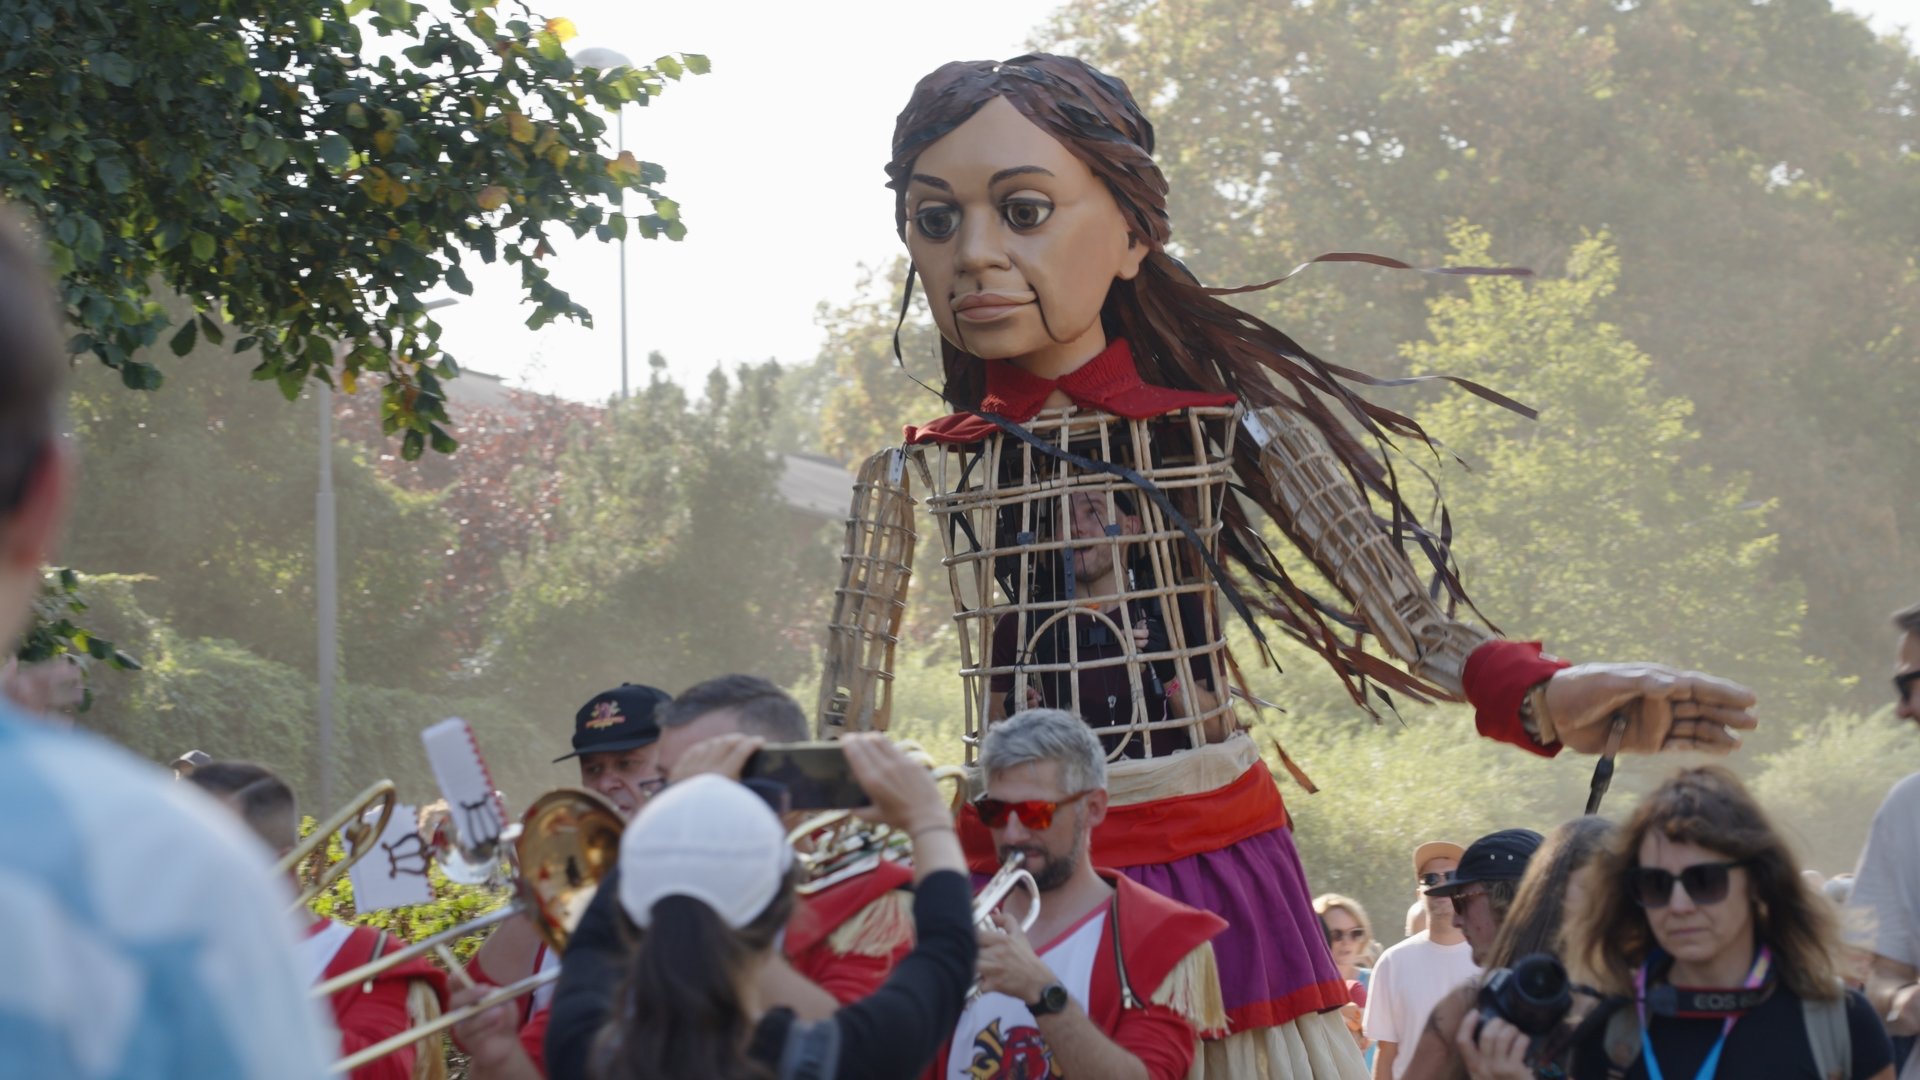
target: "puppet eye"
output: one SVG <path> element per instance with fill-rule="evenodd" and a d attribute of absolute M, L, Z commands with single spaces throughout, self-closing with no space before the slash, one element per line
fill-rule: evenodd
<path fill-rule="evenodd" d="M 1004 203 L 1002 210 L 1005 219 L 1015 230 L 1027 230 L 1037 227 L 1046 221 L 1053 211 L 1053 205 L 1047 202 L 1031 199 L 1015 199 Z"/>
<path fill-rule="evenodd" d="M 926 238 L 937 241 L 949 238 L 956 231 L 960 215 L 953 207 L 942 204 L 931 204 L 922 207 L 914 215 L 916 228 Z"/>

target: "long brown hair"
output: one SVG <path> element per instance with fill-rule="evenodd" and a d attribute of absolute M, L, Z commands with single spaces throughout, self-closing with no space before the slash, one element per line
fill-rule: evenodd
<path fill-rule="evenodd" d="M 597 1080 L 771 1080 L 773 1073 L 747 1054 L 757 1018 L 746 1013 L 741 988 L 752 976 L 754 962 L 770 950 L 795 909 L 794 877 L 790 876 L 761 915 L 737 931 L 728 926 L 704 901 L 672 894 L 654 903 L 649 929 L 637 933 L 628 978 L 601 1039 Z"/>
<path fill-rule="evenodd" d="M 1325 363 L 1273 326 L 1222 301 L 1220 295 L 1263 288 L 1277 281 L 1238 289 L 1205 288 L 1166 248 L 1172 230 L 1167 208 L 1168 183 L 1153 160 L 1154 131 L 1123 82 L 1076 59 L 1034 53 L 1006 61 L 948 62 L 921 80 L 897 121 L 888 172 L 896 197 L 896 227 L 905 240 L 907 186 L 919 153 L 1000 96 L 1087 165 L 1108 187 L 1136 240 L 1150 247 L 1137 279 L 1114 281 L 1101 312 L 1106 335 L 1128 340 L 1140 375 L 1148 383 L 1173 388 L 1234 393 L 1252 409 L 1277 408 L 1304 416 L 1324 435 L 1359 490 L 1385 504 L 1395 540 L 1412 540 L 1422 548 L 1451 604 L 1467 601 L 1448 552 L 1450 525 L 1442 510 L 1438 530 L 1429 530 L 1404 497 L 1385 447 L 1394 436 L 1433 446 L 1415 420 L 1361 398 L 1348 384 L 1398 384 Z M 1418 695 L 1447 695 L 1365 652 L 1358 639 L 1365 622 L 1343 606 L 1311 596 L 1293 581 L 1241 500 L 1226 501 L 1224 547 L 1265 613 L 1328 661 L 1364 707 L 1366 679 Z M 1311 557 L 1312 552 L 1261 475 L 1254 441 L 1237 439 L 1234 462 L 1242 493 Z M 944 396 L 956 410 L 977 410 L 984 394 L 984 363 L 943 339 Z M 1453 380 L 1482 395 L 1531 415 L 1531 411 L 1465 380 Z M 1396 260 L 1344 253 L 1329 258 L 1406 267 Z M 1341 418 L 1345 416 L 1381 448 L 1376 456 Z M 1351 642 L 1337 636 L 1341 627 L 1355 632 Z M 914 285 L 910 272 L 902 319 Z M 1329 566 L 1320 567 L 1329 581 L 1338 579 Z"/>
<path fill-rule="evenodd" d="M 1696 845 L 1744 863 L 1756 937 L 1773 950 L 1780 981 L 1802 999 L 1831 999 L 1839 993 L 1837 921 L 1830 905 L 1812 891 L 1800 874 L 1798 861 L 1765 812 L 1732 772 L 1717 765 L 1679 771 L 1644 799 L 1597 859 L 1592 879 L 1596 894 L 1579 925 L 1577 958 L 1584 978 L 1606 993 L 1630 994 L 1633 974 L 1657 945 L 1648 918 L 1629 892 L 1629 876 L 1638 866 L 1642 840 L 1655 832 L 1673 841 Z"/>
<path fill-rule="evenodd" d="M 1565 905 L 1569 885 L 1603 849 L 1615 826 L 1598 816 L 1586 816 L 1568 821 L 1551 832 L 1529 861 L 1512 904 L 1506 914 L 1483 967 L 1490 970 L 1511 966 L 1515 961 L 1535 953 L 1562 954 L 1566 926 Z"/>

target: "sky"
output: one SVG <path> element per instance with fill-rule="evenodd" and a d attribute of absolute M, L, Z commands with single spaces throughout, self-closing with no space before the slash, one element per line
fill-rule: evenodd
<path fill-rule="evenodd" d="M 848 0 L 735 0 L 706 4 L 640 4 L 625 0 L 544 0 L 542 14 L 568 16 L 580 31 L 568 48 L 609 47 L 642 63 L 669 51 L 708 55 L 713 72 L 673 84 L 647 107 L 627 110 L 626 147 L 667 169 L 663 194 L 679 202 L 689 233 L 683 242 L 631 240 L 627 249 L 628 376 L 636 386 L 646 379 L 648 352 L 663 353 L 676 380 L 697 388 L 709 370 L 773 358 L 789 364 L 814 360 L 824 339 L 815 317 L 820 302 L 843 303 L 855 294 L 861 264 L 883 266 L 900 251 L 883 171 L 895 118 L 918 78 L 950 59 L 1005 59 L 1019 53 L 1052 6 L 1032 0 L 972 0 L 964 5 Z M 603 400 L 618 393 L 621 381 L 618 248 L 556 232 L 551 280 L 595 313 L 594 329 L 558 322 L 536 332 L 525 328 L 516 268 L 465 262 L 476 291 L 436 315 L 444 328 L 442 344 L 468 369 L 500 375 L 516 386 L 578 400 Z M 1920 0 L 1855 0 L 1837 5 L 1861 13 L 1879 33 L 1920 26 Z"/>

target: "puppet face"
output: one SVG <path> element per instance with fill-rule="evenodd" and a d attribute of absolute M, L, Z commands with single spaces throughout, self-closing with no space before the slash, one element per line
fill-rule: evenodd
<path fill-rule="evenodd" d="M 1120 210 L 1106 184 L 1060 143 L 1023 116 L 1005 98 L 996 98 L 918 155 L 906 195 L 909 253 L 924 283 L 935 320 L 946 340 L 975 357 L 1010 360 L 1039 375 L 1051 378 L 1075 369 L 1107 345 L 1099 314 L 1113 280 L 1134 278 L 1149 249 L 1130 236 Z"/>

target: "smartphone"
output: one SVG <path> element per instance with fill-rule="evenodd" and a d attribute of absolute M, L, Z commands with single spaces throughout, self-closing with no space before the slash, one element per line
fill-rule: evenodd
<path fill-rule="evenodd" d="M 854 777 L 839 742 L 825 741 L 766 745 L 749 758 L 742 772 L 743 782 L 766 798 L 777 811 L 841 809 L 869 806 L 871 802 Z"/>

